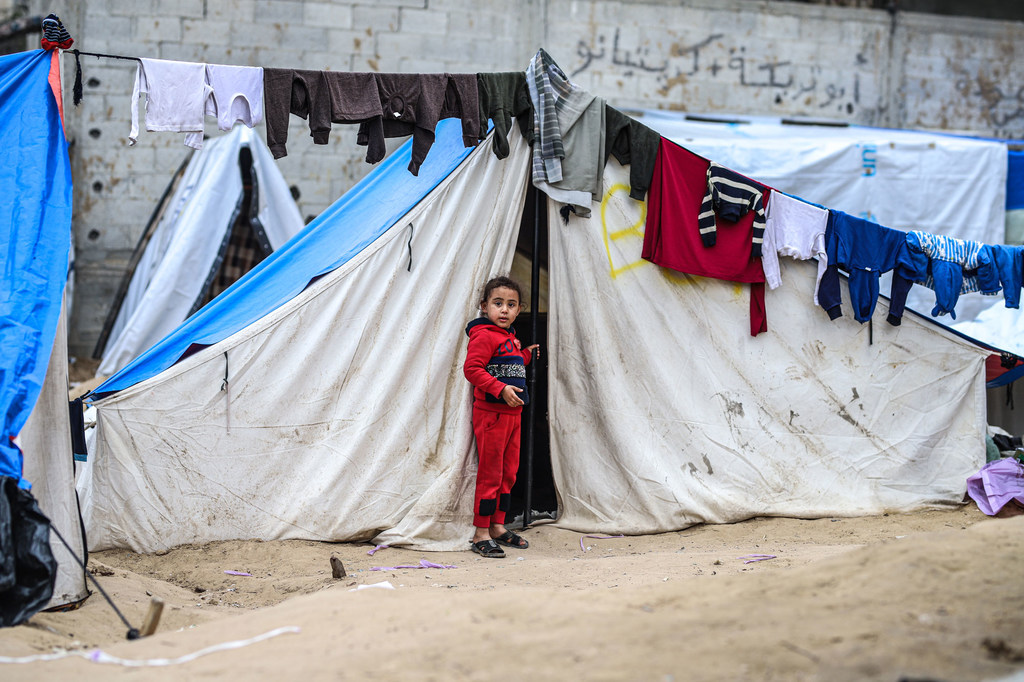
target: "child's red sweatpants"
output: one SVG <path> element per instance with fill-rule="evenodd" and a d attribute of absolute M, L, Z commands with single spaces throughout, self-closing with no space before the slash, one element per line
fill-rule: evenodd
<path fill-rule="evenodd" d="M 510 492 L 514 484 L 519 466 L 520 446 L 521 412 L 505 413 L 473 409 L 473 426 L 478 452 L 478 469 L 474 503 L 474 527 L 485 528 L 493 524 L 503 524 L 510 505 Z"/>

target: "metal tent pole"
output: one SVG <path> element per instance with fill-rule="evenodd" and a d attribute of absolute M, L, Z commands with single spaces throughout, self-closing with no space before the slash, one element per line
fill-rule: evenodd
<path fill-rule="evenodd" d="M 530 364 L 530 370 L 528 378 L 528 387 L 530 399 L 527 409 L 526 469 L 525 496 L 523 523 L 524 529 L 531 524 L 533 474 L 534 438 L 537 373 L 536 363 L 537 355 L 536 352 Z M 534 212 L 531 275 L 531 294 L 530 305 L 531 327 L 531 343 L 538 343 L 539 325 L 538 317 L 540 277 L 540 228 L 542 216 L 541 204 L 546 197 L 534 187 Z"/>

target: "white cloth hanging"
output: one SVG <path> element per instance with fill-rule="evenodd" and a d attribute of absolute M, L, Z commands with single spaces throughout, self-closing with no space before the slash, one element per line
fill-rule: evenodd
<path fill-rule="evenodd" d="M 185 144 L 198 149 L 202 148 L 205 103 L 211 89 L 206 80 L 206 64 L 142 58 L 137 69 L 131 100 L 131 130 L 129 136 L 129 147 L 136 143 L 139 132 L 138 101 L 141 93 L 146 93 L 145 118 L 147 131 L 182 132 L 193 133 L 186 137 Z"/>
<path fill-rule="evenodd" d="M 784 255 L 801 261 L 814 257 L 819 261 L 813 296 L 814 302 L 818 303 L 818 288 L 827 264 L 824 236 L 827 224 L 828 211 L 772 189 L 766 213 L 766 230 L 762 252 L 762 262 L 767 284 L 773 290 L 782 284 L 778 255 Z"/>

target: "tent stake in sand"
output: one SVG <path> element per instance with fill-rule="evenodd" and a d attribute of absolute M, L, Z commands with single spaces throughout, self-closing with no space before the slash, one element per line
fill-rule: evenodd
<path fill-rule="evenodd" d="M 340 558 L 336 555 L 331 555 L 330 559 L 330 563 L 332 571 L 332 577 L 335 579 L 339 579 L 346 576 L 346 572 Z"/>
<path fill-rule="evenodd" d="M 139 633 L 139 637 L 145 637 L 153 634 L 157 630 L 164 606 L 163 600 L 157 597 L 152 597 L 150 603 L 148 610 Z"/>

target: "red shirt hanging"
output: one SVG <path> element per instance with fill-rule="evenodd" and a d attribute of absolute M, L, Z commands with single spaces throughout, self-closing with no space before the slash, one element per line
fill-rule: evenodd
<path fill-rule="evenodd" d="M 699 232 L 698 219 L 702 201 L 706 192 L 709 161 L 663 138 L 660 145 L 648 198 L 648 207 L 642 257 L 658 265 L 689 274 L 751 284 L 750 316 L 752 337 L 767 330 L 764 290 L 765 276 L 760 258 L 751 258 L 754 212 L 749 212 L 733 224 L 717 218 L 718 228 L 717 244 L 705 248 Z M 763 201 L 767 205 L 769 188 L 765 187 Z"/>

